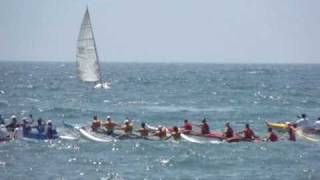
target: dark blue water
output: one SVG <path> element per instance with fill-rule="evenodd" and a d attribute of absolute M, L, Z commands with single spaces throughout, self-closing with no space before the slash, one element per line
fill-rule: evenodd
<path fill-rule="evenodd" d="M 182 64 L 145 64 L 109 63 L 101 65 L 103 80 L 112 83 L 112 88 L 108 90 L 93 89 L 93 85 L 78 80 L 74 63 L 0 62 L 0 113 L 7 118 L 14 114 L 21 118 L 31 112 L 34 116 L 52 120 L 58 128 L 63 128 L 62 120 L 72 123 L 87 123 L 95 113 L 103 119 L 109 114 L 121 123 L 127 115 L 133 119 L 137 127 L 142 120 L 155 125 L 161 124 L 169 126 L 182 124 L 183 119 L 187 118 L 197 124 L 203 117 L 207 117 L 212 130 L 222 130 L 225 121 L 229 121 L 235 129 L 241 130 L 246 122 L 250 122 L 256 133 L 262 136 L 266 133 L 265 120 L 283 120 L 289 121 L 296 120 L 296 114 L 308 113 L 310 120 L 320 116 L 320 65 L 264 65 Z M 296 142 L 288 142 L 285 135 L 282 141 L 275 143 L 249 143 L 197 144 L 186 142 L 178 143 L 137 140 L 126 140 L 103 144 L 82 139 L 78 141 L 55 140 L 51 143 L 41 142 L 14 141 L 0 145 L 0 179 L 245 179 L 320 179 L 319 144 L 300 139 Z"/>

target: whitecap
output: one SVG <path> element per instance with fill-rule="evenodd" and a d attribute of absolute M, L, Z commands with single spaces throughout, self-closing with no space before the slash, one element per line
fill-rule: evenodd
<path fill-rule="evenodd" d="M 110 103 L 112 101 L 108 100 L 105 100 L 102 102 L 106 103 Z"/>
<path fill-rule="evenodd" d="M 249 71 L 248 74 L 257 74 L 259 72 L 255 71 Z"/>
<path fill-rule="evenodd" d="M 26 98 L 27 101 L 35 102 L 39 102 L 39 100 L 34 98 Z"/>

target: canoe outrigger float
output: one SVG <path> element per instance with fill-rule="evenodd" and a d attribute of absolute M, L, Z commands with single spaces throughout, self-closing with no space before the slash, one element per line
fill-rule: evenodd
<path fill-rule="evenodd" d="M 266 122 L 267 126 L 271 128 L 283 130 L 286 130 L 287 129 L 289 124 L 291 123 L 289 122 Z"/>

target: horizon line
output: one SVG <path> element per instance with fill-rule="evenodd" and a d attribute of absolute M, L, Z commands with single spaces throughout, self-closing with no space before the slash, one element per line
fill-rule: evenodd
<path fill-rule="evenodd" d="M 165 61 L 152 61 L 154 62 L 146 61 L 100 61 L 100 63 L 135 63 L 140 64 L 138 63 L 151 64 L 196 64 L 194 63 L 203 64 L 299 64 L 304 64 L 308 65 L 309 64 L 311 65 L 316 64 L 320 64 L 320 62 L 269 62 L 224 62 L 220 61 L 216 62 L 204 61 L 198 60 L 200 61 L 171 61 L 173 62 Z M 32 62 L 47 63 L 45 62 L 54 63 L 54 62 L 61 63 L 76 63 L 76 61 L 64 60 L 51 60 L 43 61 L 34 59 L 32 60 L 28 60 L 14 59 L 10 60 L 6 59 L 0 59 L 0 62 Z"/>

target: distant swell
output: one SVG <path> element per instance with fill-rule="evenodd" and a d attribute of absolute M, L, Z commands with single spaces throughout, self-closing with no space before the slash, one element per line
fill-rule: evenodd
<path fill-rule="evenodd" d="M 235 111 L 235 109 L 231 107 L 220 107 L 202 108 L 193 107 L 175 106 L 149 106 L 143 108 L 147 109 L 151 111 L 158 112 L 228 112 Z"/>

